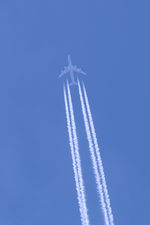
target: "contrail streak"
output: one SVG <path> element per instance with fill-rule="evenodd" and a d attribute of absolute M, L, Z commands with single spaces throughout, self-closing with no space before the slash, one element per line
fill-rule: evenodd
<path fill-rule="evenodd" d="M 83 179 L 82 175 L 81 162 L 80 158 L 78 142 L 76 128 L 75 120 L 74 115 L 73 106 L 71 97 L 70 88 L 68 82 L 67 83 L 68 96 L 70 111 L 71 119 L 72 129 L 73 137 L 75 152 L 77 166 L 79 179 L 80 189 L 82 198 L 84 214 L 85 218 L 85 224 L 88 225 L 89 225 L 89 222 L 87 209 L 86 202 L 85 191 Z"/>
<path fill-rule="evenodd" d="M 98 169 L 96 158 L 92 141 L 91 132 L 90 134 L 90 129 L 88 121 L 88 119 L 85 106 L 83 97 L 81 87 L 79 82 L 78 80 L 78 85 L 80 98 L 82 111 L 85 125 L 86 132 L 89 145 L 89 148 L 92 160 L 93 167 L 96 181 L 98 191 L 102 208 L 104 216 L 105 223 L 106 225 L 110 225 L 108 216 L 106 206 L 104 199 L 103 188 L 101 183 L 99 174 Z"/>
<path fill-rule="evenodd" d="M 71 124 L 70 119 L 68 106 L 66 93 L 65 86 L 64 89 L 64 95 L 65 107 L 66 113 L 67 123 L 69 138 L 69 142 L 71 150 L 72 161 L 73 167 L 74 175 L 76 186 L 77 195 L 79 207 L 79 209 L 81 217 L 82 224 L 84 224 L 84 219 L 82 205 L 81 199 L 81 195 L 80 190 L 78 177 L 76 164 L 74 152 L 73 140 L 71 128 Z"/>
<path fill-rule="evenodd" d="M 111 207 L 110 200 L 107 187 L 104 171 L 101 157 L 99 148 L 95 130 L 94 123 L 93 121 L 91 112 L 88 99 L 84 83 L 83 84 L 83 89 L 85 100 L 87 111 L 89 120 L 90 128 L 91 126 L 91 131 L 93 139 L 95 149 L 96 153 L 97 160 L 100 174 L 102 182 L 104 194 L 107 208 L 108 212 L 111 225 L 114 225 L 113 216 Z"/>
<path fill-rule="evenodd" d="M 74 175 L 75 179 L 76 187 L 77 194 L 79 207 L 81 218 L 82 224 L 85 225 L 89 225 L 89 223 L 87 211 L 85 195 L 83 183 L 82 173 L 81 168 L 80 157 L 78 149 L 78 144 L 76 132 L 77 131 L 73 131 L 75 124 L 73 124 L 72 117 L 74 120 L 73 105 L 72 107 L 71 95 L 69 91 L 69 107 L 68 104 L 66 92 L 65 86 L 64 88 L 64 96 L 66 112 L 67 122 L 69 136 L 69 140 L 70 144 L 72 158 L 73 164 Z M 70 108 L 71 118 L 70 120 L 69 109 Z M 75 119 L 74 122 L 75 123 Z M 75 140 L 76 138 L 76 142 Z"/>

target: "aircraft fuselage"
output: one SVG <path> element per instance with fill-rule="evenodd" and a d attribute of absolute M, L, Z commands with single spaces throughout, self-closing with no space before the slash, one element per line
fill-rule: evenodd
<path fill-rule="evenodd" d="M 74 74 L 72 64 L 70 54 L 68 57 L 68 61 L 70 72 L 71 79 L 72 83 L 75 83 Z"/>

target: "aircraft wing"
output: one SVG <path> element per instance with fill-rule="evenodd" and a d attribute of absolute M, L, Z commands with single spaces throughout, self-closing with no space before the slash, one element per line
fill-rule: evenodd
<path fill-rule="evenodd" d="M 87 75 L 84 71 L 83 72 L 81 68 L 77 68 L 77 66 L 73 66 L 73 70 L 76 72 L 80 73 L 84 75 Z"/>
<path fill-rule="evenodd" d="M 65 67 L 63 71 L 61 71 L 60 75 L 57 77 L 59 78 L 63 76 L 65 74 L 69 72 L 69 68 L 67 67 Z"/>

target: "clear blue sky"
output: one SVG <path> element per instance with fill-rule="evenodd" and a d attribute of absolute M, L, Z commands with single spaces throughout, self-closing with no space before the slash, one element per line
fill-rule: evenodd
<path fill-rule="evenodd" d="M 66 124 L 62 87 L 62 80 L 57 79 L 60 71 L 67 62 L 67 53 L 71 54 L 73 63 L 85 70 L 89 76 L 84 78 L 87 89 L 102 155 L 115 221 L 115 225 L 144 225 L 149 223 L 150 182 L 149 178 L 150 164 L 150 105 L 150 28 L 150 4 L 148 0 L 118 0 L 110 1 L 101 0 L 91 1 L 79 0 L 73 1 L 67 0 L 61 1 L 43 0 L 0 0 L 0 7 L 0 137 L 0 225 L 81 225 L 80 221 L 76 196 Z M 76 113 L 80 144 L 80 149 L 86 186 L 87 200 L 91 225 L 103 225 L 102 217 L 96 196 L 95 187 L 90 160 L 76 87 L 72 87 L 72 92 Z"/>

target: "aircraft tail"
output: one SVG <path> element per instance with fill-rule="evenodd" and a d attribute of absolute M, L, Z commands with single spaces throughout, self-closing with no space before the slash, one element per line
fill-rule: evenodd
<path fill-rule="evenodd" d="M 74 81 L 70 83 L 70 86 L 77 85 L 78 85 L 77 82 Z"/>

